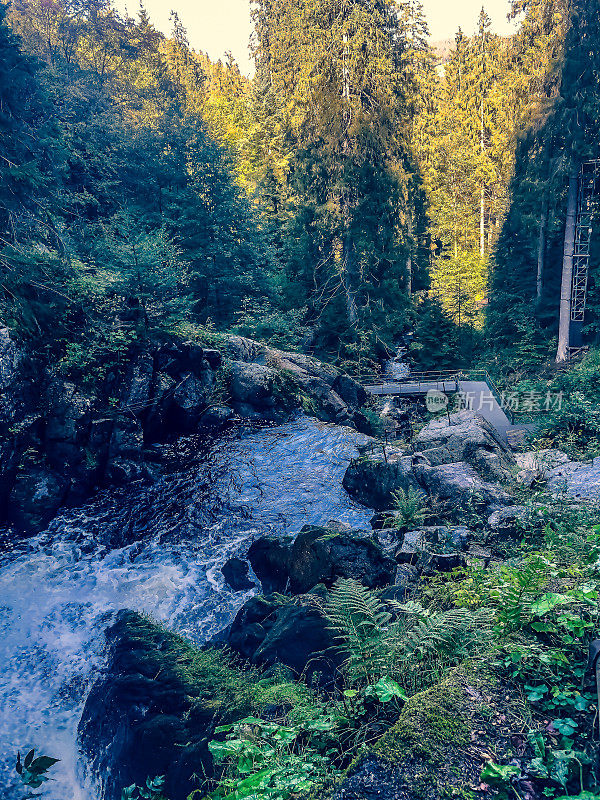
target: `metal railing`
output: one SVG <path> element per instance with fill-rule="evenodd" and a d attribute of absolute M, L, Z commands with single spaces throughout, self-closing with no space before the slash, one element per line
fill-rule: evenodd
<path fill-rule="evenodd" d="M 356 373 L 349 376 L 371 389 L 381 389 L 382 394 L 389 388 L 396 386 L 400 389 L 407 386 L 417 386 L 416 393 L 422 393 L 426 385 L 441 384 L 441 390 L 450 393 L 460 392 L 460 381 L 482 382 L 487 385 L 493 397 L 512 425 L 515 425 L 515 416 L 519 412 L 506 406 L 503 394 L 498 388 L 486 369 L 476 370 L 442 370 L 413 372 L 401 378 L 388 377 L 375 372 Z M 453 388 L 445 385 L 455 383 Z"/>

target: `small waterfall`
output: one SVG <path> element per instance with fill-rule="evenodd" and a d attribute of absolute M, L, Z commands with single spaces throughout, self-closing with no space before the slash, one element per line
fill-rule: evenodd
<path fill-rule="evenodd" d="M 387 361 L 385 367 L 385 377 L 393 380 L 397 380 L 405 378 L 410 374 L 410 366 L 403 361 L 406 356 L 407 350 L 404 346 L 399 346 L 395 356 Z"/>
<path fill-rule="evenodd" d="M 87 693 L 103 660 L 103 632 L 119 609 L 128 608 L 147 613 L 200 643 L 229 622 L 246 597 L 230 592 L 223 584 L 220 568 L 230 556 L 244 552 L 252 539 L 264 533 L 295 533 L 306 523 L 325 524 L 332 518 L 368 528 L 369 512 L 351 501 L 340 484 L 347 465 L 366 438 L 350 429 L 302 418 L 289 424 L 222 438 L 195 463 L 178 471 L 176 459 L 172 471 L 152 485 L 105 492 L 81 509 L 71 510 L 54 520 L 45 532 L 0 555 L 0 795 L 8 800 L 23 794 L 11 794 L 15 751 L 31 746 L 61 759 L 43 793 L 46 800 L 99 800 L 93 788 L 82 783 L 75 733 Z M 182 449 L 194 451 L 193 438 Z"/>

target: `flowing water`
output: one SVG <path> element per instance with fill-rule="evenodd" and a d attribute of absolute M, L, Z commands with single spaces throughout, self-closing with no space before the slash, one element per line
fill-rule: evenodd
<path fill-rule="evenodd" d="M 265 533 L 295 533 L 306 523 L 326 524 L 332 518 L 358 527 L 368 527 L 369 512 L 351 501 L 340 485 L 345 468 L 364 437 L 349 429 L 302 418 L 278 427 L 228 434 L 199 453 L 195 440 L 181 440 L 170 452 L 171 469 L 154 484 L 107 492 L 80 509 L 71 510 L 53 521 L 45 532 L 0 555 L 0 798 L 22 797 L 12 788 L 15 751 L 34 746 L 61 760 L 52 772 L 55 779 L 44 791 L 46 800 L 99 800 L 93 786 L 83 785 L 75 735 L 86 695 L 103 660 L 103 633 L 117 611 L 126 608 L 145 612 L 200 643 L 229 622 L 246 597 L 224 587 L 220 568 L 231 555 L 244 554 L 252 538 Z"/>

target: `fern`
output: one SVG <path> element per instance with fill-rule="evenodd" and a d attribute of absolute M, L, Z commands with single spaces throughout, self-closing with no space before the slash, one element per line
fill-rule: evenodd
<path fill-rule="evenodd" d="M 324 613 L 330 627 L 335 633 L 344 650 L 348 652 L 347 669 L 358 681 L 375 682 L 380 675 L 387 648 L 388 627 L 391 620 L 391 614 L 383 610 L 380 603 L 375 596 L 358 582 L 351 579 L 339 579 L 336 584 L 325 606 Z"/>
<path fill-rule="evenodd" d="M 417 528 L 424 524 L 427 519 L 431 515 L 427 508 L 425 498 L 422 492 L 415 489 L 411 486 L 406 492 L 401 488 L 392 493 L 396 510 L 391 522 L 398 530 L 403 531 Z"/>
<path fill-rule="evenodd" d="M 394 620 L 375 595 L 352 579 L 337 581 L 324 609 L 324 614 L 340 645 L 348 655 L 343 667 L 352 683 L 373 683 L 388 674 L 408 689 L 416 689 L 435 680 L 448 667 L 489 646 L 493 616 L 487 609 L 471 610 L 461 608 L 432 613 L 416 603 L 391 604 L 396 613 Z"/>

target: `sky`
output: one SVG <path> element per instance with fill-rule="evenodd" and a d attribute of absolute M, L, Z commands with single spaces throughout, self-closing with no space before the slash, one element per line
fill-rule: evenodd
<path fill-rule="evenodd" d="M 188 32 L 188 36 L 192 48 L 206 52 L 213 60 L 222 59 L 226 51 L 231 51 L 244 74 L 251 75 L 253 71 L 248 45 L 251 29 L 249 0 L 144 0 L 144 4 L 155 26 L 166 34 L 170 32 L 169 14 L 174 7 Z M 474 32 L 483 0 L 422 0 L 428 20 L 431 36 L 434 41 L 452 38 L 459 26 L 467 35 Z M 506 20 L 509 4 L 508 0 L 486 0 L 485 8 L 493 23 L 493 31 L 502 34 L 510 33 L 515 27 Z M 116 0 L 116 6 L 134 15 L 139 7 L 138 0 Z"/>

